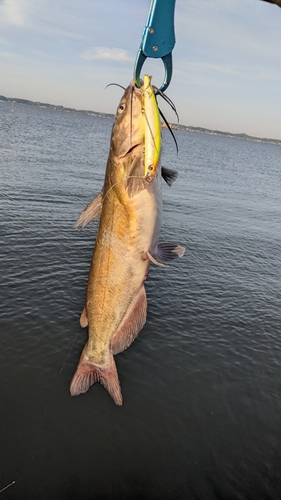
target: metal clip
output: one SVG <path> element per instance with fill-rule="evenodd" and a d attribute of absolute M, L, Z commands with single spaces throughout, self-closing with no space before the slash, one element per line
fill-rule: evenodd
<path fill-rule="evenodd" d="M 152 0 L 146 26 L 144 27 L 140 48 L 136 58 L 134 70 L 134 76 L 137 86 L 140 86 L 140 76 L 141 70 L 146 58 L 161 58 L 164 64 L 165 72 L 164 80 L 159 90 L 163 92 L 166 90 L 170 83 L 172 76 L 172 51 L 175 45 L 174 17 L 175 1 L 177 0 Z"/>

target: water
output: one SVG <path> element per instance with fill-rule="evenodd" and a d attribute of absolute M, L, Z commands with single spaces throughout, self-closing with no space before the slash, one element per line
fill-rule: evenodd
<path fill-rule="evenodd" d="M 111 120 L 21 105 L 0 102 L 0 148 L 1 218 L 0 222 L 1 288 L 1 361 L 0 365 L 1 403 L 0 489 L 12 482 L 17 482 L 0 494 L 6 499 L 99 499 L 197 499 L 247 500 L 279 499 L 281 495 L 280 417 L 281 413 L 281 331 L 280 286 L 281 190 L 280 147 L 265 144 L 178 131 L 179 156 L 168 134 L 164 131 L 163 165 L 178 169 L 180 176 L 172 188 L 163 185 L 164 213 L 162 237 L 186 246 L 186 255 L 168 269 L 152 268 L 146 285 L 148 298 L 148 321 L 134 344 L 116 358 L 125 405 L 118 408 L 104 389 L 96 383 L 86 395 L 70 398 L 69 385 L 87 335 L 79 326 L 79 317 L 84 303 L 89 267 L 97 226 L 96 221 L 83 230 L 73 229 L 73 225 L 82 209 L 101 189 L 109 145 Z"/>

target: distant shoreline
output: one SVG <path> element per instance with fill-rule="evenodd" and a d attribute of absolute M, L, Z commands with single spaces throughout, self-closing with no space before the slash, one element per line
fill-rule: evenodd
<path fill-rule="evenodd" d="M 255 137 L 256 136 L 250 136 L 244 133 L 238 133 L 238 134 L 216 130 L 213 130 L 201 127 L 197 127 L 189 126 L 178 124 L 171 123 L 170 125 L 173 130 L 180 130 L 201 133 L 218 136 L 232 138 L 241 139 L 250 141 L 254 142 L 258 142 L 270 144 L 277 145 L 281 146 L 281 140 L 275 139 Z M 90 110 L 78 110 L 74 108 L 70 108 L 59 105 L 55 105 L 47 103 L 37 102 L 19 98 L 15 98 L 7 97 L 0 95 L 0 102 L 9 102 L 13 103 L 29 105 L 33 105 L 37 106 L 41 108 L 47 108 L 56 110 L 61 111 L 81 113 L 86 115 L 91 116 L 106 118 L 114 118 L 114 114 L 108 113 L 97 112 Z M 162 124 L 163 128 L 167 128 L 165 124 Z"/>
<path fill-rule="evenodd" d="M 75 112 L 89 115 L 90 116 L 94 116 L 106 118 L 113 118 L 115 114 L 106 113 L 102 113 L 89 110 L 78 110 L 74 108 L 70 108 L 60 105 L 48 104 L 50 103 L 37 102 L 19 98 L 15 98 L 7 97 L 0 95 L 0 102 L 8 102 L 20 104 L 31 105 L 36 106 L 41 108 L 45 108 L 52 109 L 60 111 Z"/>

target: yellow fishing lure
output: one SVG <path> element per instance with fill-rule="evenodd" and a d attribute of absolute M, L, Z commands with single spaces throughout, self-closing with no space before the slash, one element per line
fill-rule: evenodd
<path fill-rule="evenodd" d="M 155 177 L 160 158 L 161 144 L 161 127 L 159 111 L 154 91 L 151 82 L 151 76 L 145 74 L 144 78 L 143 89 L 143 106 L 145 122 L 145 145 L 144 156 L 145 178 L 151 180 Z"/>

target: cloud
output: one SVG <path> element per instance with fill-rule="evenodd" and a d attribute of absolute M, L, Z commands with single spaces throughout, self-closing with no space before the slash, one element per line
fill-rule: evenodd
<path fill-rule="evenodd" d="M 0 7 L 0 15 L 7 23 L 12 24 L 19 26 L 23 26 L 25 21 L 24 13 L 24 9 L 26 5 L 26 4 L 25 0 L 4 0 L 3 4 Z"/>
<path fill-rule="evenodd" d="M 93 47 L 80 55 L 81 58 L 87 60 L 91 60 L 95 59 L 106 60 L 123 61 L 132 62 L 134 59 L 130 56 L 126 50 L 121 49 L 113 47 L 114 48 L 104 47 Z"/>

